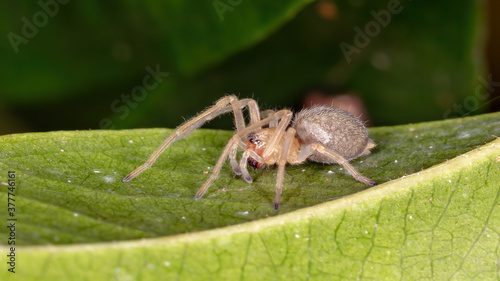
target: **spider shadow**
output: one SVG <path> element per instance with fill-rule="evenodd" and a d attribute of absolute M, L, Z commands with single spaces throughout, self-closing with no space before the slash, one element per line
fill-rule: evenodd
<path fill-rule="evenodd" d="M 271 204 L 268 202 L 273 202 L 276 194 L 276 179 L 277 167 L 271 166 L 265 168 L 261 170 L 256 170 L 250 171 L 253 181 L 252 183 L 246 183 L 241 176 L 235 176 L 235 179 L 245 182 L 248 188 L 251 188 L 256 195 L 262 198 L 262 202 L 265 204 Z M 306 207 L 293 201 L 293 204 L 290 199 L 300 197 L 302 191 L 299 185 L 288 182 L 285 180 L 281 197 L 280 203 L 280 207 L 278 211 L 286 209 L 290 209 L 289 211 L 296 209 L 298 207 Z M 292 203 L 293 205 L 288 207 L 288 203 Z"/>

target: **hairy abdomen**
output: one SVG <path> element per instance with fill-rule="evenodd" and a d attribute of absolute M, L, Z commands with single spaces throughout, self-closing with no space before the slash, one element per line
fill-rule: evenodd
<path fill-rule="evenodd" d="M 298 138 L 301 144 L 301 148 L 313 143 L 318 143 L 344 157 L 345 159 L 350 160 L 363 155 L 369 141 L 367 129 L 359 119 L 344 111 L 336 108 L 325 106 L 318 106 L 302 110 L 296 115 L 293 126 L 296 129 Z M 315 152 L 309 159 L 317 162 L 330 163 L 334 163 L 331 159 Z"/>

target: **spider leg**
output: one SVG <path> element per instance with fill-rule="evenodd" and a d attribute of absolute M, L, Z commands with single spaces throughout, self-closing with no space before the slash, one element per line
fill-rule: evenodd
<path fill-rule="evenodd" d="M 276 193 L 274 201 L 274 206 L 276 211 L 277 211 L 279 207 L 280 199 L 282 191 L 283 179 L 284 181 L 285 164 L 278 164 L 277 178 L 276 189 Z"/>
<path fill-rule="evenodd" d="M 341 156 L 333 151 L 330 150 L 319 144 L 310 144 L 303 149 L 292 163 L 300 163 L 306 160 L 312 153 L 317 152 L 327 156 L 348 170 L 355 179 L 359 181 L 372 186 L 377 185 L 374 181 L 366 177 L 361 174 L 351 165 L 349 163 L 346 159 Z"/>
<path fill-rule="evenodd" d="M 242 173 L 240 169 L 240 166 L 236 158 L 237 154 L 237 149 L 239 145 L 240 149 L 246 150 L 246 145 L 243 141 L 239 140 L 239 142 L 237 146 L 233 146 L 229 152 L 229 155 L 230 163 L 234 173 L 237 175 L 241 175 Z"/>
<path fill-rule="evenodd" d="M 239 139 L 239 137 L 236 133 L 227 144 L 217 162 L 210 177 L 209 178 L 203 185 L 196 194 L 195 199 L 200 199 L 205 193 L 208 189 L 211 184 L 216 178 L 220 172 L 221 169 L 228 155 L 232 150 L 236 150 L 238 145 Z"/>
<path fill-rule="evenodd" d="M 233 109 L 235 119 L 235 123 L 237 132 L 238 132 L 246 128 L 245 123 L 243 115 L 241 109 L 247 107 L 250 114 L 250 125 L 257 123 L 260 119 L 260 113 L 259 108 L 255 100 L 251 99 L 244 99 L 240 100 L 232 101 L 231 105 Z M 246 139 L 246 135 L 241 137 Z"/>
<path fill-rule="evenodd" d="M 275 116 L 280 115 L 283 117 L 279 118 L 275 118 L 271 121 L 268 123 L 274 122 L 280 119 L 275 133 L 271 138 L 267 144 L 267 145 L 262 155 L 264 159 L 267 159 L 274 151 L 275 150 L 278 143 L 285 132 L 286 129 L 290 123 L 291 120 L 293 116 L 293 113 L 289 110 L 281 110 L 265 119 L 271 118 Z"/>
<path fill-rule="evenodd" d="M 295 128 L 289 128 L 286 132 L 284 138 L 283 146 L 278 161 L 278 168 L 277 175 L 276 190 L 275 201 L 274 199 L 275 210 L 277 211 L 279 206 L 281 194 L 282 194 L 282 189 L 284 178 L 285 166 L 287 162 L 287 159 L 290 152 L 290 148 L 296 132 Z"/>
<path fill-rule="evenodd" d="M 250 118 L 250 125 L 254 124 L 260 121 L 260 115 L 259 108 L 255 100 L 251 99 L 243 99 L 235 103 L 231 103 L 233 110 L 235 118 L 235 122 L 237 129 L 237 133 L 245 128 L 244 118 L 242 113 L 241 108 L 248 107 Z M 237 151 L 237 147 L 233 147 L 229 153 L 229 157 L 230 161 L 233 171 L 236 175 L 242 175 L 236 158 Z M 247 148 L 244 142 L 240 140 L 239 146 L 244 150 Z M 247 136 L 246 134 L 241 136 L 241 140 L 246 140 Z M 257 130 L 261 128 L 258 126 Z"/>
<path fill-rule="evenodd" d="M 281 110 L 275 114 L 257 122 L 238 132 L 232 137 L 224 149 L 215 166 L 211 175 L 207 181 L 203 185 L 198 192 L 195 197 L 197 199 L 201 198 L 205 193 L 211 184 L 216 178 L 220 172 L 221 169 L 229 154 L 233 153 L 241 143 L 241 136 L 244 136 L 253 131 L 276 120 L 284 119 L 285 117 L 289 115 L 290 111 L 286 110 Z"/>
<path fill-rule="evenodd" d="M 148 159 L 145 163 L 134 170 L 123 179 L 124 183 L 130 181 L 152 165 L 166 148 L 172 143 L 178 140 L 185 138 L 195 130 L 200 127 L 206 122 L 214 118 L 219 115 L 232 111 L 234 112 L 236 126 L 238 131 L 244 130 L 245 126 L 240 106 L 244 106 L 248 105 L 252 109 L 248 109 L 253 113 L 253 120 L 259 117 L 258 113 L 259 111 L 257 105 L 249 99 L 240 100 L 239 102 L 236 96 L 226 96 L 217 101 L 215 105 L 209 108 L 197 116 L 196 116 L 179 127 L 166 139 Z"/>
<path fill-rule="evenodd" d="M 270 110 L 265 110 L 260 112 L 260 115 L 263 117 L 261 118 L 265 118 L 274 114 L 275 114 L 275 111 L 268 109 Z M 270 128 L 276 128 L 278 125 L 278 120 L 272 121 L 269 125 Z"/>
<path fill-rule="evenodd" d="M 261 116 L 258 105 L 256 101 L 252 99 L 243 99 L 239 101 L 240 105 L 240 109 L 241 108 L 247 107 L 250 115 L 250 125 L 254 124 L 260 121 L 261 120 Z"/>

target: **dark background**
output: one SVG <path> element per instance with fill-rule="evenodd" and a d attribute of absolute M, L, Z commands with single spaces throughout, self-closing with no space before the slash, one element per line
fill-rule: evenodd
<path fill-rule="evenodd" d="M 389 1 L 332 1 L 322 0 L 304 4 L 300 1 L 243 1 L 220 19 L 212 1 L 180 4 L 174 1 L 151 1 L 139 4 L 134 1 L 80 2 L 72 1 L 59 6 L 58 10 L 27 44 L 21 44 L 16 55 L 6 35 L 0 44 L 0 134 L 62 130 L 114 128 L 174 127 L 205 108 L 227 93 L 256 98 L 263 108 L 302 108 L 304 100 L 312 90 L 323 90 L 326 95 L 349 92 L 361 97 L 375 126 L 400 124 L 479 114 L 499 110 L 498 89 L 482 100 L 458 113 L 453 107 L 469 101 L 478 85 L 477 75 L 500 82 L 500 23 L 497 15 L 500 11 L 500 2 L 493 0 L 487 2 L 470 0 L 457 3 L 436 3 L 432 1 L 401 1 L 402 12 L 392 16 L 390 23 L 380 31 L 360 53 L 352 56 L 352 62 L 348 64 L 339 47 L 340 41 L 353 44 L 354 27 L 364 28 L 374 18 L 370 12 L 385 10 Z M 42 8 L 36 3 L 5 1 L 0 7 L 3 12 L 0 32 L 21 34 L 23 16 L 29 19 Z M 130 105 L 120 100 L 122 94 L 130 94 L 133 88 L 142 84 L 148 66 L 154 69 L 156 65 L 169 75 L 141 100 Z M 207 127 L 231 129 L 232 121 L 230 117 L 210 123 Z"/>

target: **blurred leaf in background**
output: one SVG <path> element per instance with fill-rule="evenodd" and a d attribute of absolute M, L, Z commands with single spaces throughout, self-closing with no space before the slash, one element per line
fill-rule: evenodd
<path fill-rule="evenodd" d="M 65 129 L 155 127 L 175 127 L 186 117 L 192 116 L 226 93 L 236 93 L 243 97 L 254 97 L 265 107 L 289 107 L 300 109 L 304 92 L 311 87 L 325 85 L 356 92 L 366 101 L 375 126 L 441 119 L 445 112 L 471 95 L 480 83 L 476 77 L 484 74 L 484 11 L 482 1 L 470 0 L 453 3 L 426 1 L 299 0 L 289 1 L 207 1 L 187 2 L 167 0 L 163 1 L 95 1 L 43 0 L 38 2 L 3 1 L 0 5 L 0 31 L 4 36 L 0 43 L 0 103 L 3 121 L 0 125 L 0 133 Z M 211 125 L 220 128 L 231 129 L 231 119 Z M 158 74 L 154 80 L 151 69 Z"/>

